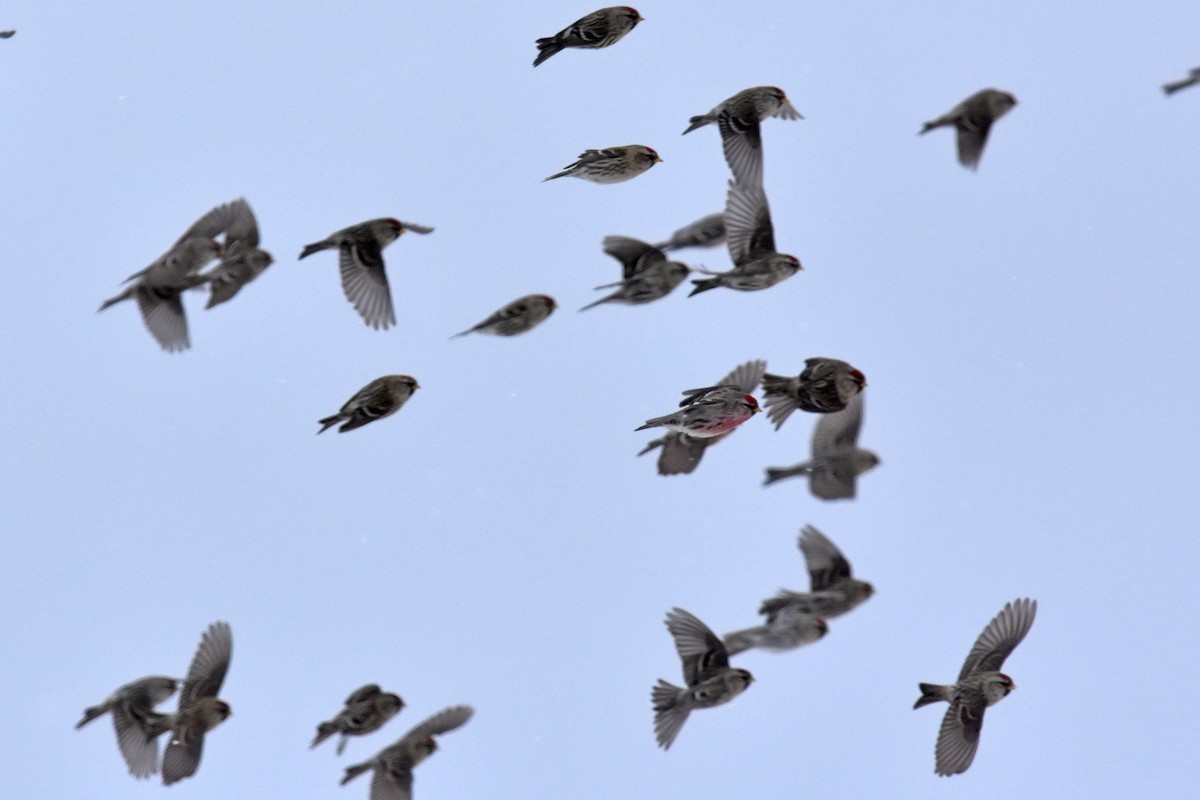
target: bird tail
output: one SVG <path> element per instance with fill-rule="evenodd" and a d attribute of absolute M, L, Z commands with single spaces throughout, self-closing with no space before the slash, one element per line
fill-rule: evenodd
<path fill-rule="evenodd" d="M 316 735 L 310 745 L 310 749 L 315 747 L 338 731 L 335 725 L 329 722 L 322 722 L 318 726 Z"/>
<path fill-rule="evenodd" d="M 583 311 L 595 307 L 608 301 L 612 299 L 612 295 L 604 297 L 586 305 L 578 310 Z M 599 288 L 610 288 L 606 286 L 607 287 L 596 287 Z"/>
<path fill-rule="evenodd" d="M 373 768 L 373 762 L 369 761 L 347 767 L 339 785 L 344 785 L 361 774 L 370 770 Z"/>
<path fill-rule="evenodd" d="M 539 52 L 532 65 L 536 67 L 563 49 L 556 37 L 539 38 L 536 42 Z"/>
<path fill-rule="evenodd" d="M 689 127 L 683 132 L 683 136 L 692 131 L 705 126 L 715 121 L 713 117 L 708 114 L 692 116 L 689 121 L 690 123 Z"/>
<path fill-rule="evenodd" d="M 807 466 L 801 465 L 799 466 L 784 468 L 765 468 L 766 476 L 763 486 L 769 485 L 780 480 L 805 474 L 809 471 Z"/>
<path fill-rule="evenodd" d="M 543 182 L 563 177 L 569 175 L 571 171 L 569 170 L 564 170 L 543 179 Z"/>
<path fill-rule="evenodd" d="M 689 293 L 689 297 L 705 291 L 717 288 L 721 285 L 720 280 L 716 278 L 710 278 L 708 279 L 699 279 L 691 281 L 696 287 Z"/>
<path fill-rule="evenodd" d="M 918 685 L 922 694 L 913 705 L 914 709 L 938 702 L 943 701 L 949 701 L 947 695 L 951 687 L 935 684 L 919 683 Z"/>
<path fill-rule="evenodd" d="M 94 706 L 84 710 L 82 719 L 75 725 L 75 729 L 80 729 L 95 719 L 107 713 L 109 709 L 104 706 Z"/>
<path fill-rule="evenodd" d="M 1162 86 L 1163 91 L 1168 96 L 1192 85 L 1196 82 L 1196 78 L 1189 78 L 1178 81 L 1167 83 Z"/>
<path fill-rule="evenodd" d="M 652 689 L 652 702 L 655 713 L 655 731 L 658 744 L 665 750 L 669 748 L 680 731 L 692 708 L 686 703 L 680 700 L 686 697 L 686 691 L 659 678 L 658 684 Z"/>
<path fill-rule="evenodd" d="M 342 420 L 341 414 L 323 418 L 318 421 L 322 426 L 318 432 L 318 435 L 336 424 Z"/>
<path fill-rule="evenodd" d="M 329 240 L 322 241 L 306 245 L 300 254 L 299 259 L 303 259 L 312 254 L 318 252 L 336 247 L 336 243 Z"/>

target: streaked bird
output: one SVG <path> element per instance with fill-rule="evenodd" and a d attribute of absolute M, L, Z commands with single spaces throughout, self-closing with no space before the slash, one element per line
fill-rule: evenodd
<path fill-rule="evenodd" d="M 798 376 L 790 377 L 767 374 L 763 376 L 764 396 L 764 406 L 777 431 L 795 409 L 818 414 L 832 413 L 844 409 L 850 399 L 866 388 L 866 378 L 862 372 L 846 362 L 841 360 L 818 357 L 806 359 L 804 368 Z"/>
<path fill-rule="evenodd" d="M 402 407 L 419 387 L 416 379 L 407 375 L 385 375 L 370 382 L 351 397 L 336 414 L 323 418 L 318 421 L 322 426 L 317 433 L 321 433 L 333 426 L 343 423 L 337 432 L 343 433 L 392 415 Z"/>
<path fill-rule="evenodd" d="M 924 134 L 933 129 L 944 126 L 954 127 L 957 132 L 957 150 L 959 163 L 973 171 L 977 168 L 992 125 L 1017 104 L 1016 98 L 1008 92 L 990 88 L 979 91 L 972 95 L 945 114 L 924 124 L 918 134 Z"/>
<path fill-rule="evenodd" d="M 211 308 L 232 299 L 244 286 L 255 279 L 274 262 L 271 254 L 259 248 L 260 236 L 257 221 L 249 203 L 240 198 L 223 207 L 226 216 L 221 260 L 217 266 L 205 273 L 204 277 L 210 288 L 210 296 L 206 308 Z"/>
<path fill-rule="evenodd" d="M 790 277 L 802 268 L 798 259 L 793 256 L 776 252 L 774 233 L 768 203 L 761 186 L 747 188 L 731 180 L 729 186 L 725 215 L 728 248 L 735 268 L 725 272 L 712 272 L 702 269 L 696 270 L 714 276 L 691 281 L 696 285 L 689 296 L 720 287 L 743 291 L 756 291 L 768 288 Z"/>
<path fill-rule="evenodd" d="M 449 338 L 456 338 L 472 333 L 478 333 L 508 337 L 527 332 L 543 322 L 558 307 L 554 299 L 546 295 L 528 295 L 517 299 L 494 312 L 481 322 L 470 328 L 456 334 Z"/>
<path fill-rule="evenodd" d="M 314 748 L 328 738 L 340 732 L 341 736 L 337 748 L 338 755 L 342 754 L 350 737 L 366 735 L 378 730 L 404 707 L 404 701 L 396 694 L 383 692 L 378 684 L 367 684 L 354 691 L 346 700 L 343 709 L 333 719 L 319 724 L 310 748 Z"/>
<path fill-rule="evenodd" d="M 806 592 L 781 591 L 775 596 L 764 601 L 758 611 L 770 621 L 785 614 L 807 614 L 832 619 L 847 613 L 874 595 L 873 584 L 853 578 L 851 565 L 837 546 L 812 525 L 805 525 L 796 543 L 805 559 L 810 579 L 810 590 Z"/>
<path fill-rule="evenodd" d="M 718 124 L 726 159 L 736 182 L 748 187 L 761 187 L 763 183 L 763 159 L 760 123 L 771 117 L 792 120 L 804 118 L 789 101 L 782 89 L 771 86 L 759 86 L 744 90 L 727 99 L 707 113 L 691 117 L 689 126 L 684 134 L 714 122 Z"/>
<path fill-rule="evenodd" d="M 539 38 L 536 43 L 539 52 L 533 63 L 534 67 L 567 48 L 599 49 L 610 46 L 621 39 L 643 20 L 635 9 L 627 7 L 607 7 L 591 13 L 581 18 L 551 37 Z"/>
<path fill-rule="evenodd" d="M 584 151 L 575 162 L 566 166 L 562 171 L 543 179 L 543 182 L 563 177 L 573 177 L 599 184 L 613 184 L 630 180 L 643 173 L 662 160 L 652 148 L 637 144 L 599 149 L 589 149 Z"/>

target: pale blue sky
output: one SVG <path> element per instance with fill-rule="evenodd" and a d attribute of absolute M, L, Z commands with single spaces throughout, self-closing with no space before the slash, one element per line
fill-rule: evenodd
<path fill-rule="evenodd" d="M 343 766 L 368 757 L 439 708 L 466 702 L 477 712 L 415 775 L 418 800 L 764 797 L 1182 797 L 1195 790 L 1197 619 L 1196 428 L 1200 87 L 1166 99 L 1158 87 L 1200 63 L 1200 18 L 1190 2 L 1074 6 L 1029 2 L 859 5 L 767 2 L 638 5 L 647 21 L 606 51 L 566 51 L 533 70 L 534 44 L 593 8 L 569 4 L 247 3 L 15 3 L 0 9 L 0 95 L 0 215 L 8 288 L 2 297 L 5 531 L 0 552 L 0 602 L 9 718 L 0 773 L 5 796 L 25 798 L 250 797 L 366 798 L 367 780 L 338 788 Z M 653 305 L 575 311 L 620 273 L 599 243 L 609 233 L 655 239 L 723 205 L 728 174 L 715 128 L 680 136 L 689 119 L 744 87 L 779 84 L 807 119 L 764 123 L 765 181 L 780 249 L 800 257 L 805 271 L 765 293 L 675 294 Z M 803 459 L 815 417 L 795 414 L 778 433 L 761 417 L 709 452 L 695 475 L 660 478 L 635 426 L 749 358 L 791 375 L 815 354 L 850 360 L 870 379 L 862 443 L 883 457 L 854 502 L 820 503 L 797 480 L 762 489 L 762 468 Z M 668 754 L 654 746 L 649 687 L 681 672 L 662 617 L 676 605 L 723 632 L 753 624 L 760 599 L 807 580 L 794 538 L 805 522 L 824 530 L 878 593 L 806 650 L 735 658 L 759 680 L 730 706 L 695 713 Z M 209 737 L 199 775 L 170 789 L 129 778 L 107 722 L 73 731 L 80 710 L 136 676 L 184 671 L 205 626 L 229 620 L 236 646 L 223 693 L 235 715 Z M 243 195 L 253 207 L 276 264 L 232 302 L 206 313 L 201 295 L 187 297 L 193 349 L 175 357 L 159 351 L 130 304 L 94 311 L 206 210 Z M 988 715 L 979 755 L 968 774 L 945 780 L 932 774 L 940 710 L 911 710 L 918 681 L 951 681 L 980 629 L 1017 596 L 1038 598 L 1037 624 L 1005 666 L 1020 688 Z M 341 295 L 333 253 L 296 262 L 301 246 L 346 225 L 385 215 L 437 227 L 431 236 L 405 236 L 386 251 L 399 325 L 386 333 L 367 329 Z M 950 130 L 916 137 L 920 124 L 988 85 L 1014 92 L 1020 104 L 996 125 L 977 174 L 957 166 Z M 409 707 L 373 737 L 307 751 L 315 725 L 368 680 L 402 695 Z M 413 374 L 423 387 L 396 416 L 346 435 L 313 433 L 359 386 L 385 373 Z M 637 142 L 656 148 L 664 162 L 624 185 L 542 180 L 585 149 Z M 561 308 L 540 328 L 516 339 L 448 338 L 518 295 L 553 294 Z M 725 250 L 680 252 L 686 262 L 726 269 Z"/>

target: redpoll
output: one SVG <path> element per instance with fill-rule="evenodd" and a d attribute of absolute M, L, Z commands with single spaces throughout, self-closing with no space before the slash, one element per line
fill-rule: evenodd
<path fill-rule="evenodd" d="M 229 705 L 217 697 L 230 663 L 232 652 L 232 636 L 230 627 L 227 623 L 219 621 L 210 625 L 203 635 L 184 682 L 170 740 L 164 754 L 162 766 L 163 784 L 168 785 L 194 774 L 199 767 L 205 735 L 232 714 Z"/>
<path fill-rule="evenodd" d="M 386 329 L 396 322 L 382 251 L 386 247 L 406 231 L 422 234 L 432 233 L 433 228 L 400 221 L 393 218 L 381 218 L 367 221 L 338 231 L 321 241 L 306 245 L 298 258 L 302 259 L 321 250 L 337 248 L 339 252 L 339 266 L 344 294 L 366 323 L 374 329 Z"/>
<path fill-rule="evenodd" d="M 802 593 L 782 590 L 774 597 L 764 601 L 758 611 L 770 621 L 793 614 L 818 615 L 828 618 L 834 618 L 847 613 L 873 595 L 874 589 L 870 583 L 853 578 L 850 563 L 833 543 L 812 525 L 805 525 L 798 540 L 798 545 L 805 558 L 810 578 L 810 591 Z"/>
<path fill-rule="evenodd" d="M 761 411 L 754 397 L 733 386 L 718 386 L 684 392 L 690 396 L 681 403 L 681 410 L 665 416 L 650 419 L 634 430 L 642 430 L 654 427 L 663 427 L 698 438 L 711 438 L 731 430 Z"/>
<path fill-rule="evenodd" d="M 689 296 L 722 286 L 741 291 L 754 291 L 768 288 L 790 277 L 802 268 L 799 260 L 792 256 L 775 252 L 774 233 L 766 197 L 761 187 L 747 188 L 731 180 L 727 200 L 725 218 L 729 250 L 735 268 L 722 274 L 699 270 L 715 277 L 693 281 L 695 287 Z"/>
<path fill-rule="evenodd" d="M 478 324 L 451 337 L 456 338 L 474 332 L 502 336 L 511 336 L 527 332 L 545 320 L 557 307 L 553 298 L 545 295 L 529 295 L 520 298 L 503 307 Z"/>
<path fill-rule="evenodd" d="M 655 246 L 661 250 L 666 251 L 688 247 L 709 247 L 721 244 L 725 241 L 726 235 L 724 211 L 701 218 L 686 226 L 675 231 L 668 240 Z"/>
<path fill-rule="evenodd" d="M 726 634 L 723 641 L 730 656 L 736 655 L 749 649 L 756 648 L 773 652 L 782 652 L 792 650 L 820 639 L 828 633 L 828 626 L 824 618 L 810 614 L 790 612 L 778 615 L 764 624 Z"/>
<path fill-rule="evenodd" d="M 82 719 L 74 726 L 78 729 L 106 713 L 111 712 L 120 750 L 131 774 L 137 778 L 146 778 L 158 771 L 158 756 L 157 737 L 171 728 L 168 715 L 156 712 L 154 708 L 175 693 L 179 682 L 174 678 L 159 676 L 148 676 L 120 687 L 100 705 L 85 709 Z"/>
<path fill-rule="evenodd" d="M 420 386 L 415 379 L 406 375 L 388 375 L 373 380 L 361 389 L 344 404 L 338 413 L 319 420 L 322 426 L 318 434 L 339 423 L 345 423 L 338 429 L 339 433 L 346 432 L 391 415 L 400 409 Z"/>
<path fill-rule="evenodd" d="M 688 474 L 696 469 L 706 448 L 714 444 L 732 433 L 732 430 L 712 437 L 702 438 L 672 430 L 663 437 L 649 443 L 638 455 L 640 456 L 658 447 L 662 448 L 657 464 L 659 475 Z M 751 394 L 758 385 L 766 365 L 765 361 L 757 360 L 741 364 L 718 382 L 718 386 L 729 386 L 736 387 L 745 394 Z"/>
<path fill-rule="evenodd" d="M 944 777 L 965 772 L 971 764 L 977 749 L 985 710 L 1001 700 L 1016 688 L 1011 678 L 999 671 L 1005 660 L 1028 633 L 1036 615 L 1037 602 L 1030 599 L 1018 599 L 1007 604 L 985 628 L 976 641 L 963 666 L 956 684 L 944 685 L 919 683 L 921 694 L 913 709 L 941 701 L 951 703 L 942 722 L 935 752 L 935 773 Z"/>
<path fill-rule="evenodd" d="M 618 41 L 633 29 L 642 19 L 637 11 L 630 7 L 607 7 L 584 16 L 552 37 L 539 38 L 536 42 L 539 52 L 533 64 L 534 68 L 565 48 L 581 48 L 596 49 L 606 47 Z"/>
<path fill-rule="evenodd" d="M 411 800 L 412 770 L 439 748 L 434 737 L 456 729 L 469 720 L 474 710 L 469 706 L 455 706 L 447 708 L 416 726 L 396 742 L 378 753 L 370 760 L 346 768 L 345 774 L 339 784 L 344 785 L 362 773 L 374 770 L 370 793 L 370 800 Z"/>
<path fill-rule="evenodd" d="M 683 609 L 675 608 L 667 614 L 666 625 L 674 640 L 677 652 L 682 662 L 685 687 L 677 687 L 662 679 L 652 689 L 652 702 L 655 713 L 655 733 L 658 744 L 665 750 L 671 746 L 691 711 L 696 708 L 707 708 L 727 703 L 747 688 L 753 680 L 751 673 L 743 669 L 731 668 L 724 644 L 702 621 Z"/>
<path fill-rule="evenodd" d="M 824 414 L 843 410 L 850 399 L 866 388 L 866 379 L 862 372 L 843 361 L 825 358 L 810 358 L 805 361 L 805 368 L 798 376 L 789 378 L 770 374 L 763 375 L 764 407 L 777 430 L 796 408 L 810 412 Z"/>
<path fill-rule="evenodd" d="M 611 184 L 627 181 L 647 171 L 656 163 L 660 163 L 661 159 L 653 149 L 642 145 L 629 145 L 596 150 L 590 149 L 583 152 L 577 161 L 565 167 L 562 171 L 543 179 L 543 182 L 566 176 L 579 178 L 600 184 Z"/>
<path fill-rule="evenodd" d="M 1162 86 L 1164 93 L 1168 96 L 1178 91 L 1200 83 L 1200 66 L 1190 70 L 1187 77 L 1177 81 L 1167 83 Z"/>
<path fill-rule="evenodd" d="M 844 410 L 821 416 L 816 425 L 812 440 L 812 459 L 787 468 L 767 468 L 764 486 L 791 476 L 808 475 L 812 495 L 826 500 L 853 498 L 856 492 L 856 480 L 858 476 L 878 465 L 880 461 L 876 453 L 856 447 L 863 416 L 863 394 L 858 394 L 851 398 Z"/>
<path fill-rule="evenodd" d="M 722 137 L 725 156 L 736 181 L 745 186 L 761 188 L 763 163 L 760 123 L 772 116 L 790 120 L 803 118 L 778 87 L 762 86 L 744 90 L 729 98 L 705 114 L 692 117 L 685 134 L 716 121 Z"/>
<path fill-rule="evenodd" d="M 622 281 L 595 287 L 599 289 L 619 287 L 617 291 L 580 309 L 585 310 L 607 302 L 627 304 L 643 304 L 665 297 L 681 283 L 690 271 L 686 265 L 668 260 L 660 249 L 635 239 L 621 236 L 607 236 L 603 242 L 604 251 L 621 262 L 623 270 Z"/>
<path fill-rule="evenodd" d="M 309 748 L 313 748 L 335 733 L 342 733 L 337 749 L 339 756 L 343 752 L 350 736 L 361 736 L 378 730 L 404 707 L 403 700 L 396 694 L 382 692 L 377 684 L 368 684 L 356 690 L 345 700 L 345 707 L 332 720 L 318 724 L 317 733 Z"/>
<path fill-rule="evenodd" d="M 957 131 L 957 149 L 959 163 L 973 170 L 977 168 L 992 124 L 1017 104 L 1016 98 L 1010 93 L 990 88 L 982 90 L 971 96 L 942 116 L 925 123 L 918 134 L 923 134 L 935 128 L 943 126 L 954 126 Z"/>
<path fill-rule="evenodd" d="M 225 237 L 222 258 L 218 266 L 203 275 L 210 286 L 210 296 L 206 309 L 230 300 L 243 286 L 256 278 L 274 262 L 271 254 L 259 248 L 259 233 L 256 219 L 250 206 L 244 199 L 239 199 L 220 208 L 224 218 Z"/>

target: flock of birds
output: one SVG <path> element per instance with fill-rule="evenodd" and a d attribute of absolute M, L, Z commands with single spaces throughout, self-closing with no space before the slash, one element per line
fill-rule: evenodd
<path fill-rule="evenodd" d="M 636 428 L 665 430 L 638 455 L 658 450 L 658 472 L 665 476 L 695 471 L 705 451 L 762 410 L 753 394 L 762 385 L 766 414 L 778 430 L 796 410 L 818 415 L 809 460 L 793 466 L 767 468 L 765 483 L 806 475 L 813 495 L 828 500 L 855 497 L 857 477 L 881 462 L 875 454 L 856 445 L 863 418 L 864 373 L 845 361 L 815 356 L 794 377 L 769 374 L 762 360 L 743 363 L 711 386 L 686 390 L 678 408 Z M 694 279 L 691 295 L 722 287 L 738 291 L 763 291 L 801 270 L 798 258 L 778 252 L 763 182 L 762 122 L 769 118 L 803 119 L 780 88 L 763 86 L 746 89 L 691 120 L 684 134 L 715 123 L 731 173 L 724 212 L 701 218 L 657 245 L 622 236 L 607 236 L 602 248 L 622 265 L 621 280 L 596 288 L 615 290 L 580 310 L 608 303 L 639 305 L 664 298 L 696 270 L 666 257 L 672 249 L 727 244 L 733 268 Z M 651 692 L 656 742 L 666 750 L 675 741 L 692 710 L 726 704 L 754 682 L 750 671 L 731 666 L 729 658 L 752 648 L 783 652 L 817 641 L 829 631 L 828 620 L 848 613 L 873 595 L 873 585 L 854 577 L 850 563 L 829 537 L 807 525 L 797 541 L 811 580 L 808 591 L 782 591 L 760 604 L 761 624 L 720 636 L 682 607 L 670 610 L 665 621 L 682 664 L 683 687 L 660 679 Z M 184 679 L 151 675 L 120 687 L 100 705 L 86 709 L 76 728 L 110 713 L 122 755 L 135 778 L 146 778 L 159 772 L 157 737 L 170 733 L 161 764 L 162 782 L 169 785 L 198 771 L 205 734 L 231 715 L 230 705 L 217 697 L 233 655 L 231 626 L 219 620 L 205 631 Z M 126 288 L 100 308 L 135 299 L 147 329 L 162 348 L 173 353 L 190 347 L 183 297 L 188 290 L 208 287 L 208 309 L 229 301 L 270 266 L 274 258 L 261 248 L 257 221 L 247 201 L 239 199 L 211 210 L 185 231 L 163 255 L 127 280 Z M 1022 597 L 1006 604 L 977 637 L 954 684 L 922 684 L 914 708 L 947 701 L 935 749 L 935 773 L 948 776 L 966 771 L 975 757 L 985 710 L 1016 688 L 1000 667 L 1033 625 L 1037 602 Z M 433 228 L 382 217 L 343 228 L 303 248 L 300 259 L 325 250 L 337 250 L 343 293 L 368 327 L 383 331 L 396 322 L 382 251 L 405 232 L 429 234 Z M 342 784 L 373 770 L 370 800 L 409 800 L 413 768 L 437 749 L 436 737 L 464 725 L 474 710 L 461 704 L 434 714 L 368 760 L 346 768 Z M 958 161 L 976 170 L 993 124 L 1018 103 L 1011 93 L 989 88 L 972 95 L 918 132 L 949 126 L 956 130 Z M 340 755 L 349 737 L 375 733 L 405 706 L 401 698 L 371 683 L 352 692 L 334 718 L 318 725 L 312 748 L 338 733 Z M 537 40 L 536 67 L 565 49 L 609 47 L 643 21 L 633 7 L 610 7 L 588 14 L 552 36 Z M 370 382 L 319 425 L 346 432 L 396 413 L 420 386 L 410 375 L 386 375 Z M 601 184 L 632 180 L 662 160 L 644 144 L 585 150 L 576 161 L 544 180 L 573 177 Z M 455 337 L 477 332 L 508 337 L 527 332 L 547 319 L 557 306 L 550 296 L 530 295 L 511 302 Z M 1167 95 L 1200 82 L 1200 67 L 1185 78 L 1162 86 Z M 168 714 L 154 710 L 179 689 L 178 711 Z"/>

